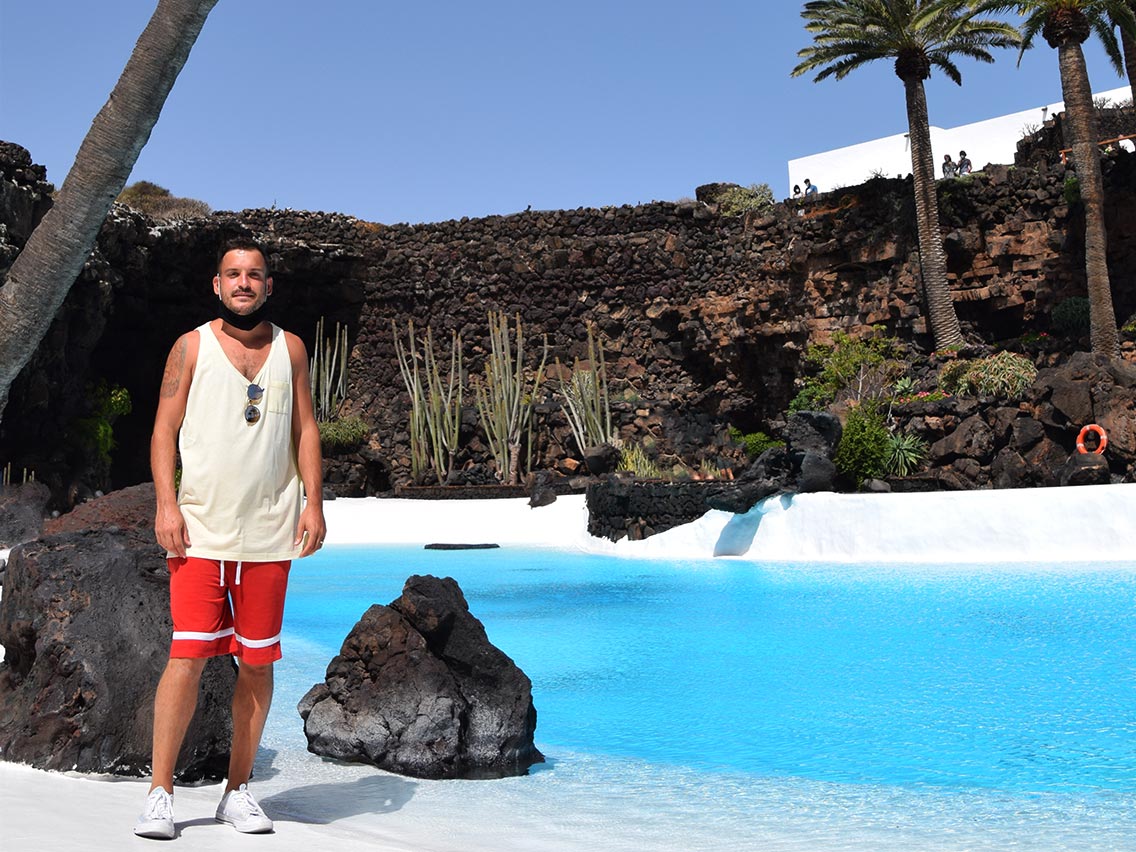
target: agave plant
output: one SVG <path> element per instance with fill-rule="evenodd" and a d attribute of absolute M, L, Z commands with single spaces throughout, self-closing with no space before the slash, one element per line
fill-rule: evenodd
<path fill-rule="evenodd" d="M 917 435 L 910 433 L 893 433 L 888 437 L 886 466 L 889 473 L 900 476 L 907 476 L 915 470 L 926 460 L 929 449 L 927 442 Z"/>
<path fill-rule="evenodd" d="M 1003 351 L 993 356 L 973 361 L 958 381 L 958 391 L 963 393 L 1006 400 L 1013 400 L 1021 397 L 1036 379 L 1038 372 L 1036 365 L 1026 356 L 1007 351 Z"/>
<path fill-rule="evenodd" d="M 914 393 L 916 388 L 916 383 L 914 379 L 908 376 L 902 376 L 893 383 L 892 389 L 894 397 L 903 397 L 908 396 Z"/>

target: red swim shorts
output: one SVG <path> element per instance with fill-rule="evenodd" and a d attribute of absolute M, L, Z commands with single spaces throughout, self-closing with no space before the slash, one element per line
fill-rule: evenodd
<path fill-rule="evenodd" d="M 187 557 L 168 559 L 170 578 L 170 605 L 173 624 L 173 634 L 170 651 L 170 658 L 202 658 L 229 654 L 251 664 L 267 664 L 281 658 L 280 636 L 290 561 L 268 562 L 244 562 Z"/>

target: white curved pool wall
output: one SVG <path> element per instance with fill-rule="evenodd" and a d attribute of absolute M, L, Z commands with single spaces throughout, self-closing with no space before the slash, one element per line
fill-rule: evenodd
<path fill-rule="evenodd" d="M 696 521 L 637 542 L 612 542 L 587 535 L 587 512 L 582 495 L 562 496 L 549 506 L 531 509 L 525 499 L 432 501 L 376 498 L 340 499 L 326 504 L 330 544 L 497 543 L 503 545 L 551 547 L 642 558 L 698 558 L 729 556 L 758 561 L 954 563 L 1133 561 L 1136 557 L 1136 483 L 1095 486 L 907 494 L 845 494 L 819 493 L 768 498 L 743 515 L 712 510 Z"/>
<path fill-rule="evenodd" d="M 963 563 L 1131 561 L 1136 540 L 1136 484 L 1121 485 L 908 494 L 847 494 L 817 493 L 765 500 L 744 516 L 734 516 L 723 529 L 718 551 L 764 561 L 891 562 L 903 563 Z"/>

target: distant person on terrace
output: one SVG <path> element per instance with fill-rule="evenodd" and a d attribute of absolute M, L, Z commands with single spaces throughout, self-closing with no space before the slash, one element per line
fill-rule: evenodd
<path fill-rule="evenodd" d="M 942 166 L 942 174 L 943 178 L 954 178 L 958 173 L 956 164 L 953 162 L 950 154 L 945 154 Z"/>
<path fill-rule="evenodd" d="M 957 165 L 957 171 L 958 175 L 966 175 L 972 173 L 972 162 L 967 156 L 966 150 L 962 150 L 960 153 L 960 158 Z"/>
<path fill-rule="evenodd" d="M 805 187 L 804 194 L 807 200 L 816 200 L 818 193 L 817 187 L 811 183 L 810 179 L 805 178 L 803 182 Z"/>

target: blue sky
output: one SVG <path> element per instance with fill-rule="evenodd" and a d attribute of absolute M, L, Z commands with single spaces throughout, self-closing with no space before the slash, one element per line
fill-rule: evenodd
<path fill-rule="evenodd" d="M 538 209 L 594 207 L 693 197 L 696 185 L 714 181 L 770 184 L 778 195 L 786 194 L 787 160 L 906 131 L 902 86 L 889 63 L 877 63 L 840 82 L 788 77 L 798 49 L 808 44 L 797 2 L 738 0 L 579 0 L 557 3 L 514 0 L 390 2 L 386 0 L 220 0 L 207 22 L 132 175 L 225 210 L 273 206 L 342 212 L 372 221 L 417 223 Z M 60 186 L 92 119 L 105 101 L 155 6 L 155 0 L 0 0 L 0 138 L 23 144 Z M 1016 67 L 1016 51 L 1002 51 L 992 67 L 962 60 L 963 88 L 935 73 L 927 87 L 931 123 L 945 128 L 1061 100 L 1056 53 L 1040 42 Z M 1095 91 L 1123 85 L 1097 45 L 1085 50 Z"/>

